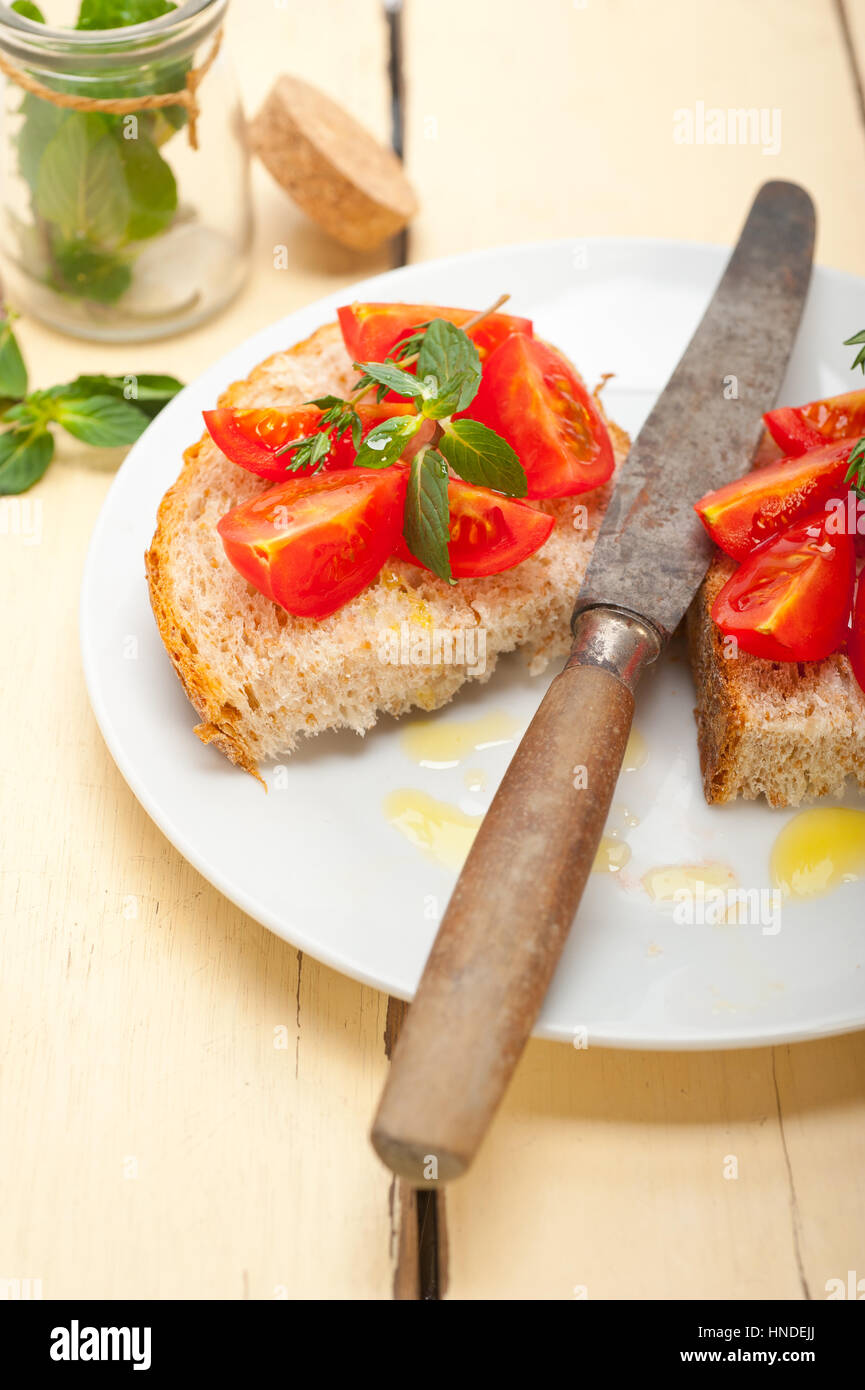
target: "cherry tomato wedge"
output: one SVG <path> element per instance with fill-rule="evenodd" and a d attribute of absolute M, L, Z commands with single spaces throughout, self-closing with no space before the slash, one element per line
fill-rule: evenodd
<path fill-rule="evenodd" d="M 319 427 L 322 411 L 310 404 L 297 407 L 249 409 L 225 408 L 204 412 L 205 423 L 212 438 L 227 458 L 244 469 L 274 481 L 303 476 L 311 471 L 310 465 L 290 474 L 287 470 L 291 455 L 277 455 L 276 451 L 290 441 L 314 433 Z M 364 437 L 379 423 L 394 416 L 416 413 L 413 404 L 384 402 L 380 404 L 364 404 L 357 407 Z M 323 465 L 328 470 L 349 468 L 356 454 L 350 430 L 335 439 Z"/>
<path fill-rule="evenodd" d="M 849 456 L 855 441 L 848 439 L 826 445 L 795 458 L 782 458 L 706 495 L 695 504 L 695 509 L 713 540 L 728 554 L 743 561 L 754 548 L 799 519 L 817 511 L 832 497 L 845 498 L 848 490 L 845 481 Z"/>
<path fill-rule="evenodd" d="M 763 418 L 767 428 L 786 455 L 798 455 L 832 441 L 865 434 L 865 390 L 858 390 L 833 397 L 817 400 L 797 408 L 782 408 L 766 413 Z"/>
<path fill-rule="evenodd" d="M 481 386 L 467 413 L 504 437 L 517 454 L 528 476 L 528 498 L 547 498 L 575 495 L 594 489 L 608 480 L 614 471 L 614 456 L 610 439 L 598 407 L 568 362 L 554 348 L 523 334 L 514 334 L 491 354 L 484 366 Z"/>
<path fill-rule="evenodd" d="M 555 524 L 555 518 L 518 500 L 509 498 L 491 490 L 451 478 L 447 484 L 450 516 L 448 553 L 454 578 L 482 577 L 500 573 L 516 565 L 539 549 L 548 538 Z M 393 552 L 397 557 L 425 568 L 410 552 L 404 538 L 400 535 Z"/>
<path fill-rule="evenodd" d="M 356 303 L 338 309 L 338 317 L 345 344 L 354 361 L 383 361 L 399 340 L 407 336 L 418 326 L 436 318 L 443 318 L 460 327 L 476 312 L 471 310 L 419 304 L 381 303 Z M 475 343 L 482 360 L 515 331 L 532 336 L 533 330 L 531 319 L 495 312 L 467 331 Z"/>
<path fill-rule="evenodd" d="M 852 536 L 828 532 L 826 514 L 819 513 L 793 525 L 750 555 L 718 594 L 711 615 L 723 632 L 736 638 L 740 649 L 759 657 L 783 661 L 813 661 L 823 659 L 839 649 L 846 636 L 855 579 L 855 556 Z"/>
<path fill-rule="evenodd" d="M 294 615 L 322 619 L 336 611 L 371 583 L 392 551 L 401 530 L 407 470 L 393 467 L 377 470 L 355 468 L 318 474 L 310 478 L 296 477 L 237 506 L 220 520 L 217 527 L 228 559 L 241 575 L 265 595 Z"/>
<path fill-rule="evenodd" d="M 852 627 L 848 637 L 848 654 L 856 679 L 865 693 L 865 580 L 860 576 L 853 614 Z"/>

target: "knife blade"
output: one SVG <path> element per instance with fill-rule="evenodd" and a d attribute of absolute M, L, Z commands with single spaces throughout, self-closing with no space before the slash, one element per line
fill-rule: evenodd
<path fill-rule="evenodd" d="M 809 285 L 815 233 L 815 212 L 809 194 L 794 184 L 780 181 L 765 183 L 753 203 L 740 238 L 713 297 L 684 354 L 633 444 L 609 505 L 591 557 L 577 611 L 606 600 L 650 618 L 661 634 L 670 635 L 684 614 L 708 566 L 713 546 L 693 509 L 694 501 L 745 471 L 763 431 L 761 415 L 774 404 L 783 379 Z"/>
<path fill-rule="evenodd" d="M 631 450 L 613 493 L 575 609 L 573 649 L 563 671 L 554 679 L 518 748 L 483 821 L 448 905 L 395 1051 L 371 1135 L 376 1152 L 395 1173 L 420 1186 L 446 1182 L 465 1172 L 482 1141 L 531 1031 L 560 955 L 597 851 L 627 744 L 639 675 L 662 651 L 701 582 L 712 550 L 692 507 L 701 495 L 745 470 L 761 433 L 761 414 L 773 405 L 798 328 L 810 277 L 815 225 L 813 203 L 803 188 L 779 181 L 762 186 L 706 314 Z"/>

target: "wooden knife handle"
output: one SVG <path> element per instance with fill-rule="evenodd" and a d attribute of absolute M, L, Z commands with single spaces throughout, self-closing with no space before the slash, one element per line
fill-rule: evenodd
<path fill-rule="evenodd" d="M 598 607 L 582 613 L 577 620 L 575 648 L 565 669 L 555 678 L 515 754 L 480 829 L 446 911 L 397 1045 L 371 1136 L 376 1152 L 395 1173 L 417 1184 L 454 1179 L 468 1168 L 500 1101 L 537 1017 L 595 858 L 622 763 L 633 715 L 633 689 L 641 668 L 659 654 L 662 639 L 639 618 L 621 610 Z"/>

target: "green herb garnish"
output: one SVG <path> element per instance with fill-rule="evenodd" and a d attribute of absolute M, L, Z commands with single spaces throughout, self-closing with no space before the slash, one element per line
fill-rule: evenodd
<path fill-rule="evenodd" d="M 845 477 L 845 483 L 849 484 L 860 500 L 865 501 L 865 437 L 859 439 L 849 457 L 847 473 Z M 865 329 L 844 341 L 844 346 L 859 345 L 859 351 L 851 366 L 851 371 L 859 367 L 865 375 Z"/>
<path fill-rule="evenodd" d="M 398 344 L 384 363 L 354 362 L 361 375 L 348 399 L 330 395 L 308 402 L 323 411 L 317 432 L 285 444 L 275 453 L 286 457 L 286 473 L 311 465 L 316 472 L 322 467 L 334 440 L 350 429 L 356 453 L 354 466 L 383 468 L 397 461 L 426 422 L 434 422 L 433 434 L 412 460 L 404 514 L 403 534 L 413 555 L 441 578 L 453 583 L 448 552 L 449 521 L 448 466 L 463 480 L 515 497 L 526 496 L 528 479 L 511 445 L 482 423 L 452 416 L 470 406 L 481 384 L 481 366 L 477 349 L 465 330 L 497 310 L 507 295 L 459 328 L 447 320 L 435 319 L 419 326 Z M 356 408 L 363 397 L 371 392 L 381 402 L 389 390 L 416 402 L 418 414 L 391 417 L 373 428 L 361 442 L 362 422 Z M 415 374 L 405 369 L 416 363 Z"/>
<path fill-rule="evenodd" d="M 9 426 L 0 433 L 0 494 L 16 494 L 25 491 L 42 477 L 53 457 L 54 443 L 51 425 L 58 425 L 74 437 L 95 447 L 118 447 L 132 444 L 143 432 L 150 421 L 183 385 L 172 376 L 149 374 L 124 376 L 88 375 L 51 388 L 28 392 L 28 372 L 12 327 L 12 315 L 7 315 L 0 323 L 0 424 Z"/>
<path fill-rule="evenodd" d="M 847 474 L 844 482 L 851 486 L 853 490 L 861 500 L 865 501 L 865 437 L 859 439 L 849 457 Z"/>
<path fill-rule="evenodd" d="M 857 345 L 862 345 L 855 359 L 851 366 L 851 370 L 855 370 L 858 366 L 865 374 L 865 330 L 862 330 L 844 342 L 844 346 Z"/>
<path fill-rule="evenodd" d="M 404 515 L 404 535 L 411 553 L 439 577 L 451 584 L 456 582 L 452 576 L 448 550 L 449 534 L 448 469 L 444 459 L 433 449 L 428 447 L 420 451 L 412 461 L 406 496 Z"/>

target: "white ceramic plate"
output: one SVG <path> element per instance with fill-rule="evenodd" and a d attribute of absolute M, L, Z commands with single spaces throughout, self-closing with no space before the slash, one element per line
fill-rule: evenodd
<path fill-rule="evenodd" d="M 513 740 L 472 752 L 455 767 L 422 767 L 406 748 L 402 723 L 387 718 L 363 740 L 347 733 L 313 739 L 279 771 L 267 770 L 270 794 L 193 736 L 194 717 L 163 649 L 149 607 L 142 562 L 159 500 L 179 470 L 181 450 L 201 433 L 201 409 L 213 406 L 220 391 L 271 352 L 300 340 L 353 298 L 481 306 L 508 289 L 513 311 L 533 316 L 539 334 L 565 348 L 590 381 L 615 370 L 605 398 L 613 417 L 635 433 L 688 342 L 725 264 L 726 251 L 706 245 L 601 239 L 503 248 L 395 270 L 320 301 L 266 328 L 212 366 L 161 414 L 130 453 L 113 484 L 93 535 L 81 595 L 81 644 L 91 702 L 109 748 L 136 797 L 179 851 L 228 898 L 285 939 L 340 970 L 401 997 L 411 997 L 456 875 L 413 844 L 384 814 L 386 799 L 399 788 L 421 793 L 471 814 L 484 810 L 513 750 Z M 788 815 L 755 804 L 709 809 L 700 788 L 689 668 L 674 652 L 640 690 L 636 723 L 649 751 L 644 766 L 623 775 L 616 801 L 638 825 L 616 812 L 631 858 L 617 875 L 594 874 L 536 1030 L 543 1037 L 646 1048 L 731 1047 L 814 1037 L 865 1026 L 863 883 L 846 883 L 830 897 L 784 904 L 781 931 L 767 935 L 759 925 L 681 925 L 645 891 L 643 876 L 664 865 L 727 865 L 742 887 L 768 889 L 770 848 Z M 854 386 L 844 339 L 865 324 L 865 281 L 818 269 L 781 400 L 794 403 Z M 429 720 L 476 723 L 479 742 L 490 741 L 490 715 L 522 732 L 552 675 L 529 679 L 519 657 L 511 657 L 486 686 L 470 689 Z M 470 791 L 465 773 L 483 772 L 484 790 Z"/>

